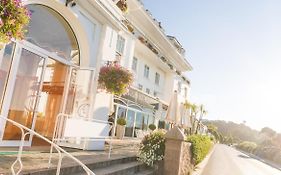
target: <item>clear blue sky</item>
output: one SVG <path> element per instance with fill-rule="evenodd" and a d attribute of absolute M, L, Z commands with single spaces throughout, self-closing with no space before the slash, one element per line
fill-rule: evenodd
<path fill-rule="evenodd" d="M 209 113 L 207 119 L 218 119 L 239 122 L 246 121 L 248 125 L 258 130 L 264 126 L 271 127 L 281 133 L 281 9 L 281 0 L 175 0 L 171 1 L 163 0 L 143 0 L 145 7 L 150 10 L 155 18 L 162 22 L 162 24 L 167 34 L 176 36 L 187 51 L 187 55 L 188 60 L 193 66 L 194 70 L 186 75 L 191 79 L 191 100 L 196 103 L 203 103 L 206 107 Z"/>

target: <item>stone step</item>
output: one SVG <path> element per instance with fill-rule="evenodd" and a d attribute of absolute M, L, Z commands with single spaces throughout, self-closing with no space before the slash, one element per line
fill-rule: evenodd
<path fill-rule="evenodd" d="M 120 164 L 113 165 L 109 167 L 97 169 L 94 169 L 93 172 L 97 175 L 134 175 L 141 170 L 145 168 L 144 167 L 143 163 L 135 161 L 133 162 L 132 162 Z"/>
<path fill-rule="evenodd" d="M 82 161 L 86 166 L 95 172 L 96 169 L 101 169 L 117 165 L 117 166 L 128 163 L 135 162 L 137 158 L 134 156 L 131 156 L 127 157 L 116 157 L 109 159 L 100 159 L 97 157 L 90 158 L 86 160 Z M 76 164 L 63 164 L 62 166 L 60 175 L 64 175 L 79 174 L 83 173 L 84 171 L 82 167 Z M 56 167 L 46 168 L 41 167 L 43 168 L 41 169 L 26 171 L 22 174 L 27 175 L 46 175 L 55 174 L 56 170 Z"/>
<path fill-rule="evenodd" d="M 151 169 L 152 170 L 147 170 L 141 171 L 137 173 L 134 174 L 137 175 L 155 175 L 155 171 Z"/>

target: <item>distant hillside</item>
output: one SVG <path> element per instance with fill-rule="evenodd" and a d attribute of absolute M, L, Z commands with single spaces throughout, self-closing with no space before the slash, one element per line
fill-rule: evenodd
<path fill-rule="evenodd" d="M 211 124 L 217 127 L 217 131 L 225 137 L 231 137 L 234 141 L 235 142 L 248 141 L 257 142 L 259 137 L 259 131 L 255 130 L 244 124 L 239 124 L 232 122 L 228 122 L 221 120 L 206 120 L 202 122 L 206 125 L 207 125 Z"/>

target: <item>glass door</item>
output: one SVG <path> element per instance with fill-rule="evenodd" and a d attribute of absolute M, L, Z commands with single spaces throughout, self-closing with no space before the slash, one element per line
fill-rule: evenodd
<path fill-rule="evenodd" d="M 1 115 L 19 123 L 31 129 L 35 128 L 34 127 L 34 121 L 36 117 L 37 113 L 37 108 L 41 90 L 42 86 L 42 79 L 44 71 L 45 61 L 45 56 L 39 53 L 32 49 L 29 49 L 19 45 L 16 45 L 12 43 L 12 44 L 6 46 L 5 51 L 1 65 L 1 74 L 5 84 L 2 85 L 1 89 Z M 1 136 L 2 140 L 1 144 L 6 144 L 10 146 L 18 145 L 21 137 L 21 130 L 8 122 L 4 122 L 2 125 L 2 132 Z M 30 145 L 32 139 L 29 135 L 24 139 L 26 140 L 25 145 Z"/>
<path fill-rule="evenodd" d="M 48 58 L 46 60 L 46 67 L 44 71 L 43 82 L 40 98 L 37 110 L 37 114 L 35 127 L 35 131 L 47 138 L 51 139 L 53 135 L 57 115 L 61 112 L 61 110 L 63 103 L 63 97 L 65 86 L 67 82 L 67 73 L 70 66 L 62 63 L 54 59 Z M 33 140 L 33 145 L 44 145 L 44 141 L 43 143 L 42 140 L 35 137 Z"/>
<path fill-rule="evenodd" d="M 133 137 L 133 133 L 134 129 L 135 118 L 136 112 L 131 110 L 128 110 L 127 117 L 126 121 L 127 121 L 125 132 L 125 136 L 128 137 Z"/>
<path fill-rule="evenodd" d="M 93 105 L 93 95 L 94 75 L 95 71 L 91 68 L 70 67 L 67 78 L 65 86 L 63 98 L 62 113 L 67 114 L 73 115 L 74 117 L 78 117 L 85 118 L 85 120 L 90 119 L 93 113 L 92 109 Z M 79 148 L 83 147 L 83 143 L 79 137 L 70 141 L 63 141 L 59 142 L 59 145 L 64 146 L 68 146 L 72 147 Z M 65 120 L 63 119 L 57 122 L 57 134 L 59 138 L 64 131 L 65 125 L 64 127 Z"/>

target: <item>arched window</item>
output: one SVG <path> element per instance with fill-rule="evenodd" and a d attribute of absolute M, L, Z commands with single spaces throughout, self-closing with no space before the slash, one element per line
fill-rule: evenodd
<path fill-rule="evenodd" d="M 60 57 L 70 61 L 75 64 L 79 66 L 79 49 L 77 41 L 73 31 L 69 25 L 63 17 L 59 13 L 48 7 L 41 5 L 33 4 L 27 6 L 31 13 L 31 20 L 29 25 L 27 29 L 26 40 L 52 53 L 54 53 Z"/>

